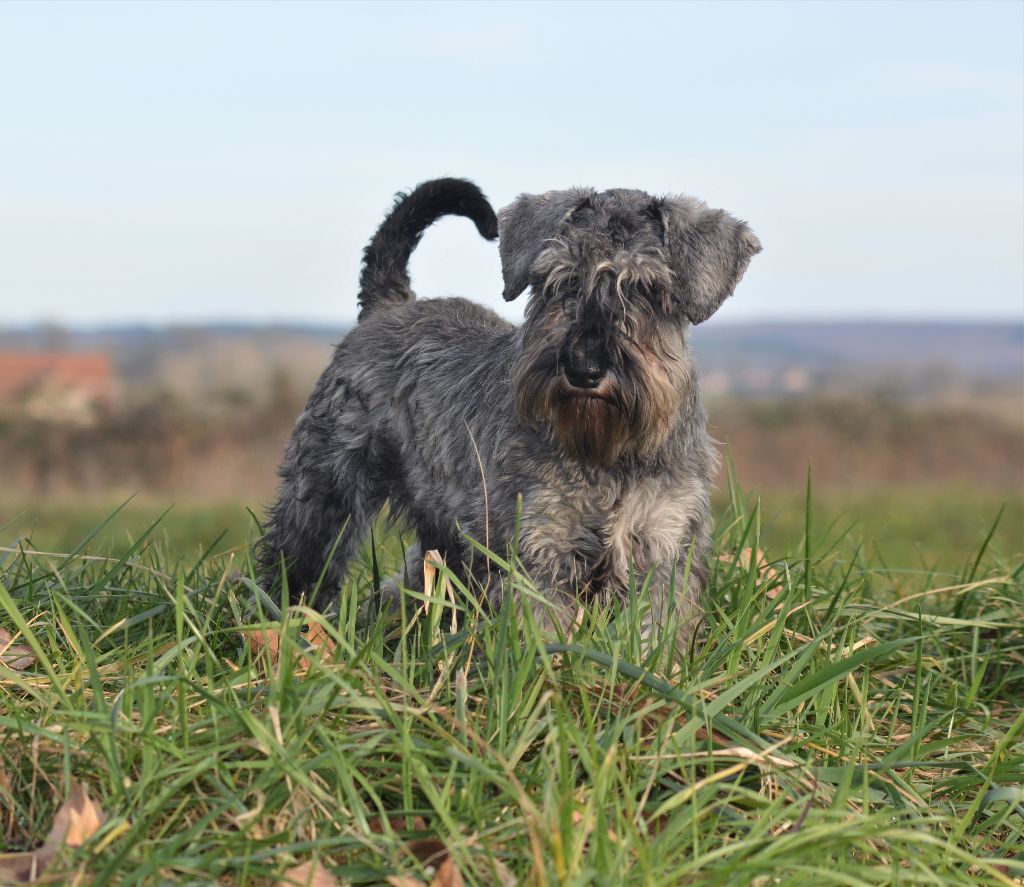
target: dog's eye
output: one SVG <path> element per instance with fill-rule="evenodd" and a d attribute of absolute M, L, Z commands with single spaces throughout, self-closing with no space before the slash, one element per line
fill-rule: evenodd
<path fill-rule="evenodd" d="M 546 297 L 557 300 L 564 300 L 578 295 L 580 284 L 579 278 L 575 275 L 561 276 L 557 275 L 549 277 L 541 283 L 539 288 Z"/>
<path fill-rule="evenodd" d="M 664 296 L 660 289 L 654 285 L 641 282 L 637 286 L 637 291 L 640 296 L 656 307 L 662 307 L 665 302 Z"/>
<path fill-rule="evenodd" d="M 574 293 L 562 292 L 555 299 L 553 303 L 563 315 L 570 318 L 574 316 L 577 310 L 578 298 Z"/>
<path fill-rule="evenodd" d="M 558 281 L 556 285 L 549 288 L 548 294 L 552 301 L 561 305 L 570 307 L 578 300 L 580 293 L 578 277 L 570 277 Z"/>

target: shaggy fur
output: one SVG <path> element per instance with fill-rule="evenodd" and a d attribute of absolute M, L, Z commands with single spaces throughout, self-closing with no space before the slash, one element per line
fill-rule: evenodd
<path fill-rule="evenodd" d="M 333 547 L 337 545 L 313 605 L 329 605 L 382 504 L 417 529 L 419 541 L 407 569 L 414 585 L 422 575 L 421 551 L 436 549 L 483 588 L 486 578 L 473 563 L 467 535 L 501 551 L 514 534 L 517 503 L 522 496 L 520 558 L 550 604 L 537 612 L 544 622 L 570 625 L 581 602 L 627 601 L 632 573 L 651 576 L 650 630 L 674 621 L 681 641 L 688 636 L 707 569 L 710 485 L 716 463 L 687 340 L 689 326 L 707 319 L 733 290 L 760 244 L 745 224 L 690 197 L 655 198 L 640 191 L 579 189 L 522 196 L 499 214 L 498 231 L 506 300 L 532 290 L 524 324 L 517 328 L 483 307 L 459 298 L 413 301 L 404 265 L 425 227 L 445 212 L 469 216 L 484 237 L 494 236 L 494 214 L 476 186 L 457 180 L 438 180 L 421 186 L 398 203 L 366 251 L 359 324 L 341 343 L 298 420 L 281 468 L 280 499 L 271 511 L 260 559 L 268 579 L 284 563 L 291 595 L 311 594 Z M 500 580 L 485 586 L 492 601 L 503 593 Z"/>

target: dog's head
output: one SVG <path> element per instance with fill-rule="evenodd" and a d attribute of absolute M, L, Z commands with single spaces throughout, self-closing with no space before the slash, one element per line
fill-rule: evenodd
<path fill-rule="evenodd" d="M 709 318 L 734 289 L 760 244 L 746 224 L 691 197 L 655 198 L 641 191 L 573 189 L 537 195 L 523 195 L 499 213 L 499 243 L 506 301 L 515 299 L 528 287 L 532 290 L 523 331 L 523 348 L 513 372 L 517 409 L 523 421 L 546 429 L 574 457 L 589 465 L 610 466 L 625 454 L 653 452 L 666 440 L 694 375 L 686 348 L 687 328 Z"/>

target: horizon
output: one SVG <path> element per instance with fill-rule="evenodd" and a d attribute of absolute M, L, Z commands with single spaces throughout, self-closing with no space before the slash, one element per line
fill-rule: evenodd
<path fill-rule="evenodd" d="M 74 321 L 68 322 L 47 319 L 33 320 L 18 324 L 0 324 L 0 335 L 14 334 L 49 330 L 88 333 L 140 329 L 212 328 L 277 329 L 330 329 L 355 327 L 355 319 L 349 320 L 306 318 L 261 318 L 251 319 L 223 317 L 198 318 L 180 318 L 169 321 L 116 321 L 106 322 Z M 803 326 L 826 325 L 835 326 L 854 325 L 873 326 L 960 327 L 964 328 L 991 327 L 1017 327 L 1024 331 L 1024 316 L 997 316 L 981 318 L 953 317 L 928 318 L 908 316 L 802 316 L 794 315 L 790 317 L 746 316 L 723 318 L 716 317 L 692 329 L 700 333 L 720 327 L 761 326 Z"/>
<path fill-rule="evenodd" d="M 33 336 L 50 334 L 95 335 L 143 332 L 167 332 L 196 330 L 253 332 L 274 331 L 321 333 L 347 332 L 356 325 L 356 320 L 274 319 L 215 318 L 192 320 L 186 318 L 166 321 L 60 322 L 41 320 L 12 325 L 0 324 L 0 350 L 12 350 L 3 346 L 2 337 Z M 936 318 L 851 316 L 845 317 L 799 317 L 783 318 L 754 316 L 712 320 L 690 329 L 697 342 L 705 335 L 714 335 L 716 331 L 753 328 L 860 327 L 968 330 L 999 329 L 1014 330 L 1021 335 L 1022 354 L 1024 354 L 1024 317 L 960 318 L 942 317 Z"/>
<path fill-rule="evenodd" d="M 346 324 L 353 321 L 360 255 L 396 192 L 439 174 L 466 175 L 502 207 L 518 194 L 579 185 L 638 187 L 653 193 L 690 193 L 749 221 L 765 247 L 712 324 L 861 317 L 1001 321 L 1024 317 L 1024 5 L 998 2 L 635 4 L 572 5 L 171 3 L 90 2 L 0 4 L 0 105 L 9 137 L 0 144 L 0 322 L 104 325 L 246 323 Z M 462 292 L 518 322 L 524 301 L 502 302 L 497 251 L 460 218 L 431 228 L 410 263 L 414 286 L 425 296 Z M 600 64 L 625 46 L 645 50 L 642 63 Z M 564 50 L 585 45 L 590 56 Z"/>

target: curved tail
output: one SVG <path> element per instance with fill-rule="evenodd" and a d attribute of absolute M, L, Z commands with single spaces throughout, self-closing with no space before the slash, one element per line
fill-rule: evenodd
<path fill-rule="evenodd" d="M 425 229 L 442 216 L 454 214 L 472 219 L 483 238 L 493 241 L 498 235 L 497 218 L 487 199 L 476 185 L 466 180 L 451 178 L 440 178 L 420 184 L 409 195 L 399 194 L 392 209 L 365 250 L 358 299 L 360 320 L 380 305 L 400 303 L 414 299 L 407 268 L 408 262 Z"/>

